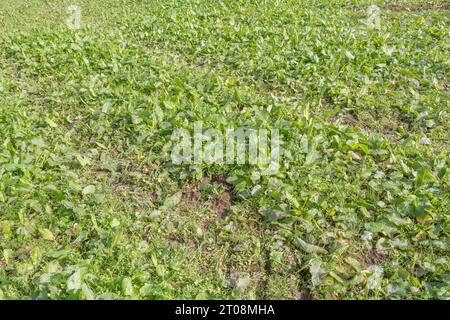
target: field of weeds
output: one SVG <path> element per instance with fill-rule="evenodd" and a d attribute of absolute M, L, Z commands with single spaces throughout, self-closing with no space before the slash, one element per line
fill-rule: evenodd
<path fill-rule="evenodd" d="M 282 0 L 267 1 L 227 0 L 98 0 L 0 0 L 0 299 L 450 299 L 449 109 L 450 105 L 450 9 L 448 1 Z M 222 134 L 230 128 L 276 129 L 282 140 L 277 165 L 212 161 L 173 162 L 174 132 L 193 133 L 195 124 Z"/>

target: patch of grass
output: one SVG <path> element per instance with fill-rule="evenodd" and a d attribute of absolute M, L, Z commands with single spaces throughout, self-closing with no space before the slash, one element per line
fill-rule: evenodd
<path fill-rule="evenodd" d="M 449 298 L 449 139 L 448 128 L 449 21 L 447 9 L 437 0 L 422 10 L 418 1 L 395 2 L 380 1 L 382 29 L 369 29 L 364 23 L 367 1 L 255 1 L 78 1 L 82 11 L 82 29 L 70 31 L 65 24 L 69 1 L 0 1 L 2 32 L 0 44 L 0 298 L 126 299 L 225 298 L 308 299 Z M 170 159 L 172 131 L 181 127 L 191 131 L 195 120 L 221 130 L 230 127 L 278 127 L 284 139 L 281 170 L 274 176 L 250 165 L 174 165 Z M 385 10 L 389 6 L 414 8 L 418 10 Z"/>

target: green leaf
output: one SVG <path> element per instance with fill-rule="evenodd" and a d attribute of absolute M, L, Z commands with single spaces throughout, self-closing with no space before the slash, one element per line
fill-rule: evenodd
<path fill-rule="evenodd" d="M 298 248 L 306 252 L 311 254 L 312 253 L 324 254 L 328 253 L 326 250 L 318 246 L 311 244 L 310 244 L 299 238 L 298 238 L 294 240 L 294 245 Z"/>
<path fill-rule="evenodd" d="M 173 194 L 173 195 L 166 198 L 163 205 L 166 208 L 172 208 L 176 206 L 180 201 L 181 199 L 181 192 L 180 192 Z"/>
<path fill-rule="evenodd" d="M 54 235 L 53 234 L 49 229 L 45 228 L 39 230 L 41 237 L 45 240 L 50 241 L 54 241 L 55 239 Z"/>
<path fill-rule="evenodd" d="M 86 186 L 82 191 L 82 194 L 85 195 L 93 194 L 94 193 L 96 189 L 94 185 L 90 185 Z"/>

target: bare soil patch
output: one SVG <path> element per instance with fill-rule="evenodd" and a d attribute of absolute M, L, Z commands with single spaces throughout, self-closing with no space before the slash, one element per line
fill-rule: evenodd
<path fill-rule="evenodd" d="M 375 249 L 370 250 L 365 256 L 365 262 L 371 265 L 376 264 L 381 264 L 388 260 L 389 258 L 389 256 L 388 255 L 381 252 L 380 252 L 374 248 Z"/>
<path fill-rule="evenodd" d="M 224 190 L 214 201 L 213 204 L 213 209 L 216 213 L 222 217 L 226 217 L 227 213 L 231 207 L 233 198 L 233 194 L 228 190 Z"/>

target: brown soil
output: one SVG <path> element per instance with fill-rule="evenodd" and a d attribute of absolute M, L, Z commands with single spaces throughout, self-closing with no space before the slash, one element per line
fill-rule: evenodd
<path fill-rule="evenodd" d="M 195 186 L 193 186 L 189 185 L 183 189 L 182 196 L 183 201 L 187 203 L 188 204 L 193 204 L 197 203 L 200 199 L 200 193 Z"/>
<path fill-rule="evenodd" d="M 366 263 L 371 264 L 381 264 L 389 259 L 389 256 L 386 254 L 382 253 L 378 251 L 375 248 L 371 250 L 366 254 L 365 259 Z"/>
<path fill-rule="evenodd" d="M 228 211 L 231 207 L 233 198 L 233 194 L 228 190 L 225 190 L 214 200 L 213 205 L 213 210 L 218 214 L 223 217 L 227 214 Z"/>

